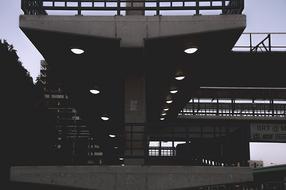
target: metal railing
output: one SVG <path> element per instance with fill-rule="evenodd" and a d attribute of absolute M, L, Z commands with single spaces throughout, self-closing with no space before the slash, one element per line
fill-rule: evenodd
<path fill-rule="evenodd" d="M 258 118 L 266 118 L 270 119 L 275 117 L 276 118 L 285 119 L 286 115 L 286 100 L 267 100 L 235 99 L 224 100 L 223 99 L 221 103 L 219 99 L 201 99 L 209 102 L 203 101 L 194 101 L 200 99 L 192 99 L 178 115 L 179 118 L 193 118 L 193 116 L 204 116 L 223 117 L 227 117 L 235 119 L 236 118 L 249 118 L 253 117 Z M 211 100 L 212 102 L 208 101 Z"/>
<path fill-rule="evenodd" d="M 237 51 L 256 52 L 275 52 L 279 51 L 282 52 L 286 52 L 286 33 L 278 33 L 273 32 L 271 33 L 243 33 L 235 46 L 234 45 L 233 51 Z"/>
<path fill-rule="evenodd" d="M 47 15 L 49 11 L 76 11 L 77 15 L 81 15 L 85 11 L 114 11 L 114 15 L 121 15 L 125 11 L 153 11 L 156 13 L 153 15 L 159 15 L 163 11 L 194 11 L 197 16 L 203 12 L 201 11 L 219 11 L 219 14 L 241 14 L 244 8 L 244 0 L 21 0 L 22 4 L 21 7 L 25 14 L 30 15 Z"/>

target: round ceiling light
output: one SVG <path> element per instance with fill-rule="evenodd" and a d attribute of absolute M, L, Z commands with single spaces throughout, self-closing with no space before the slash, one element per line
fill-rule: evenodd
<path fill-rule="evenodd" d="M 165 116 L 167 114 L 164 112 L 160 115 Z"/>
<path fill-rule="evenodd" d="M 166 107 L 167 108 L 162 109 L 165 111 L 168 111 L 170 109 Z"/>
<path fill-rule="evenodd" d="M 117 136 L 113 134 L 109 134 L 109 137 L 114 138 Z"/>
<path fill-rule="evenodd" d="M 171 94 L 175 94 L 179 91 L 176 89 L 171 89 L 170 92 Z"/>
<path fill-rule="evenodd" d="M 183 75 L 178 75 L 180 76 L 175 76 L 175 79 L 180 81 L 181 80 L 185 79 L 185 76 Z"/>
<path fill-rule="evenodd" d="M 163 117 L 160 118 L 161 122 L 162 121 L 166 119 Z"/>
<path fill-rule="evenodd" d="M 174 101 L 170 100 L 166 100 L 167 105 L 168 104 L 170 104 Z"/>
<path fill-rule="evenodd" d="M 100 91 L 96 89 L 90 89 L 90 93 L 95 95 L 100 93 Z"/>
<path fill-rule="evenodd" d="M 196 52 L 198 49 L 199 48 L 191 47 L 192 48 L 188 48 L 183 51 L 188 54 L 192 54 Z"/>
<path fill-rule="evenodd" d="M 122 161 L 125 159 L 121 157 L 118 159 Z"/>
<path fill-rule="evenodd" d="M 75 48 L 71 48 L 71 52 L 77 55 L 83 54 L 84 52 L 84 50 L 83 49 Z"/>
<path fill-rule="evenodd" d="M 110 118 L 106 116 L 102 116 L 101 119 L 104 121 L 108 121 L 109 119 Z"/>

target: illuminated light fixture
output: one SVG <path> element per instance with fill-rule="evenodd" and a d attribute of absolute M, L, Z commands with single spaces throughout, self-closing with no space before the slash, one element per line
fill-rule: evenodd
<path fill-rule="evenodd" d="M 115 145 L 114 149 L 118 149 L 117 145 L 116 147 Z"/>
<path fill-rule="evenodd" d="M 183 51 L 187 54 L 192 54 L 196 52 L 197 52 L 198 48 L 194 47 L 190 47 L 192 48 L 188 48 Z"/>
<path fill-rule="evenodd" d="M 90 89 L 90 93 L 94 94 L 95 95 L 100 93 L 100 91 L 96 89 Z"/>
<path fill-rule="evenodd" d="M 123 163 L 121 166 L 125 166 Z"/>
<path fill-rule="evenodd" d="M 168 111 L 170 109 L 166 107 L 167 108 L 162 109 L 165 111 Z"/>
<path fill-rule="evenodd" d="M 161 122 L 162 121 L 166 119 L 163 117 L 160 118 Z"/>
<path fill-rule="evenodd" d="M 125 159 L 121 157 L 118 159 L 122 161 Z"/>
<path fill-rule="evenodd" d="M 77 55 L 83 54 L 84 52 L 84 50 L 83 49 L 75 48 L 71 48 L 71 52 Z"/>
<path fill-rule="evenodd" d="M 117 136 L 113 134 L 109 134 L 109 137 L 114 138 Z"/>
<path fill-rule="evenodd" d="M 110 118 L 106 116 L 102 116 L 101 119 L 104 121 L 108 121 L 109 119 Z"/>
<path fill-rule="evenodd" d="M 181 80 L 185 79 L 185 76 L 183 75 L 179 75 L 181 76 L 175 76 L 175 79 L 180 81 Z"/>
<path fill-rule="evenodd" d="M 171 94 L 175 94 L 179 91 L 175 89 L 171 90 L 170 91 Z"/>
<path fill-rule="evenodd" d="M 171 86 L 170 91 L 168 91 L 172 94 L 176 94 L 178 91 L 178 90 L 175 86 Z"/>
<path fill-rule="evenodd" d="M 167 105 L 168 104 L 170 104 L 174 101 L 172 100 L 166 100 Z"/>
<path fill-rule="evenodd" d="M 183 78 L 184 80 L 186 76 L 184 74 L 182 70 L 178 69 L 175 74 L 175 79 L 179 81 L 183 80 Z"/>
<path fill-rule="evenodd" d="M 164 112 L 160 115 L 165 116 L 167 114 Z"/>
<path fill-rule="evenodd" d="M 171 104 L 173 101 L 171 95 L 168 95 L 166 98 L 166 102 L 167 104 Z"/>

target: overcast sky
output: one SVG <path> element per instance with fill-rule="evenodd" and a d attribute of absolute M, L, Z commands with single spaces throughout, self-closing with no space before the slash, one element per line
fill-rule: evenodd
<path fill-rule="evenodd" d="M 23 13 L 20 8 L 20 0 L 0 0 L 0 39 L 6 39 L 11 44 L 13 44 L 24 66 L 30 73 L 34 80 L 39 75 L 40 65 L 40 60 L 43 59 L 41 55 L 29 40 L 19 28 L 19 15 Z M 247 25 L 246 32 L 286 32 L 286 0 L 245 0 L 245 10 L 244 12 L 247 16 Z M 251 159 L 263 160 L 266 165 L 279 164 L 286 163 L 286 144 L 276 143 L 278 144 L 256 143 L 251 143 L 250 147 L 251 149 Z"/>

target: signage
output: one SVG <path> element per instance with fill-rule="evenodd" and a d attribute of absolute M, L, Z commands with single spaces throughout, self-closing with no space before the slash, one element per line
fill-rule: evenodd
<path fill-rule="evenodd" d="M 286 142 L 286 122 L 285 124 L 273 123 L 252 123 L 250 126 L 251 141 L 266 142 Z"/>

